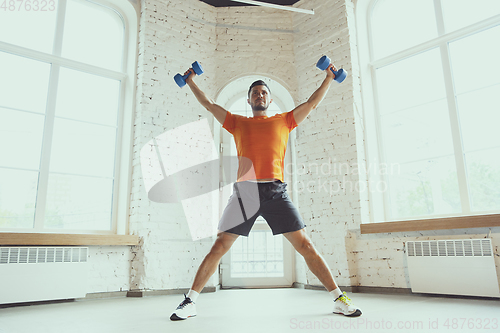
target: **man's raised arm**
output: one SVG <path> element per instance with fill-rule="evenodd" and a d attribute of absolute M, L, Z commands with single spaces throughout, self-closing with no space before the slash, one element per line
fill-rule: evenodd
<path fill-rule="evenodd" d="M 217 104 L 202 91 L 196 84 L 193 79 L 196 75 L 193 69 L 191 67 L 184 75 L 190 72 L 192 73 L 186 78 L 186 83 L 190 88 L 193 93 L 201 105 L 205 107 L 221 124 L 224 124 L 225 119 L 228 111 L 223 108 Z"/>
<path fill-rule="evenodd" d="M 293 115 L 295 120 L 297 124 L 301 123 L 309 114 L 312 110 L 316 108 L 324 98 L 335 76 L 331 70 L 332 67 L 336 72 L 336 69 L 333 64 L 330 64 L 326 70 L 326 77 L 320 86 L 311 96 L 308 101 L 296 107 L 293 111 Z"/>

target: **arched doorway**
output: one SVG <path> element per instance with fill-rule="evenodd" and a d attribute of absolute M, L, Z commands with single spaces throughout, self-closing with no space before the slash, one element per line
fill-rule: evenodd
<path fill-rule="evenodd" d="M 221 288 L 229 288 L 290 287 L 295 280 L 294 271 L 294 251 L 290 244 L 282 235 L 274 236 L 263 217 L 259 217 L 251 231 L 249 237 L 239 237 L 230 250 L 221 260 Z M 289 111 L 294 108 L 293 98 L 285 87 L 275 80 L 261 76 L 245 76 L 231 82 L 222 89 L 217 98 L 217 103 L 225 108 L 231 113 L 249 117 L 253 116 L 251 109 L 247 102 L 248 89 L 252 82 L 260 79 L 266 82 L 271 90 L 271 96 L 273 100 L 267 112 L 268 116 Z M 236 147 L 232 135 L 222 128 L 220 134 L 222 156 L 237 156 Z M 285 164 L 293 164 L 294 160 L 292 147 L 296 136 L 294 130 L 290 135 L 287 151 L 285 158 Z M 232 186 L 226 186 L 221 189 L 220 206 L 221 215 L 232 192 Z M 292 183 L 291 175 L 287 175 L 285 169 L 285 181 L 289 184 L 288 189 L 292 193 Z M 236 174 L 236 169 L 230 171 Z"/>

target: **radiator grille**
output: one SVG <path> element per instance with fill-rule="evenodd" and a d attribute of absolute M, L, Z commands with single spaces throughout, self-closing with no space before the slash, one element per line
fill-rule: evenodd
<path fill-rule="evenodd" d="M 72 247 L 45 247 L 41 248 L 17 247 L 4 247 L 0 249 L 0 264 L 26 264 L 49 263 L 68 263 L 87 262 L 88 254 L 88 248 Z"/>
<path fill-rule="evenodd" d="M 493 254 L 491 240 L 489 239 L 467 239 L 465 240 L 441 240 L 419 241 L 411 241 L 407 242 L 407 246 L 408 256 L 413 256 L 458 257 L 491 257 Z"/>

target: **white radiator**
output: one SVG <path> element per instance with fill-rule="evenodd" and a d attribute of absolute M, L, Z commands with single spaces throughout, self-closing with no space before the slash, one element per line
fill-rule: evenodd
<path fill-rule="evenodd" d="M 500 297 L 499 284 L 494 260 L 491 239 L 466 239 L 462 240 L 446 240 L 412 241 L 407 242 L 407 258 L 409 275 L 412 292 L 419 293 L 428 293 L 496 297 Z"/>
<path fill-rule="evenodd" d="M 88 264 L 88 248 L 84 247 L 0 247 L 0 304 L 79 298 L 86 297 Z"/>

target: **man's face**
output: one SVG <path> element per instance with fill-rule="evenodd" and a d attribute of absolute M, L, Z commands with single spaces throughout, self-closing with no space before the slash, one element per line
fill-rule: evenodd
<path fill-rule="evenodd" d="M 269 104 L 273 101 L 271 100 L 269 91 L 266 86 L 262 85 L 259 85 L 252 88 L 248 101 L 249 105 L 251 106 L 253 111 L 266 111 L 269 106 Z"/>

